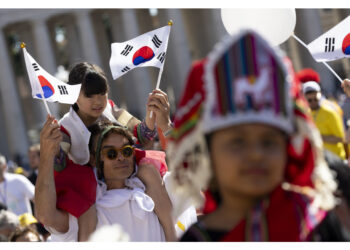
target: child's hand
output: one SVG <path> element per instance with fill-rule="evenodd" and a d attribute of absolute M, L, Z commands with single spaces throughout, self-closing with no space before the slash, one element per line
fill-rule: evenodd
<path fill-rule="evenodd" d="M 153 92 L 149 95 L 147 105 L 147 115 L 145 120 L 146 122 L 147 127 L 153 130 L 154 129 L 154 124 L 155 122 L 159 128 L 164 132 L 171 128 L 170 111 L 170 106 L 167 94 L 164 92 L 160 90 L 153 90 Z M 149 117 L 149 113 L 153 110 L 153 114 L 152 118 Z"/>
<path fill-rule="evenodd" d="M 56 119 L 52 116 L 48 115 L 46 121 L 42 130 L 40 134 L 40 143 L 41 155 L 50 157 L 54 157 L 59 151 L 59 143 L 60 143 L 62 139 L 62 135 L 60 131 L 60 127 Z"/>

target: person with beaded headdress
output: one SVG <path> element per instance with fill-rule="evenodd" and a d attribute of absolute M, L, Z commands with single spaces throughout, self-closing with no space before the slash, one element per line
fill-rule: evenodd
<path fill-rule="evenodd" d="M 217 45 L 207 58 L 193 65 L 189 75 L 184 93 L 175 114 L 174 127 L 168 146 L 169 168 L 172 173 L 172 186 L 179 193 L 187 197 L 191 197 L 204 214 L 182 237 L 181 241 L 303 241 L 314 239 L 318 226 L 327 215 L 327 211 L 333 208 L 335 203 L 333 192 L 336 188 L 336 183 L 323 157 L 321 137 L 306 110 L 308 106 L 300 96 L 300 85 L 294 83 L 295 77 L 290 60 L 283 56 L 280 51 L 272 47 L 256 32 L 248 30 L 233 36 L 226 37 Z"/>

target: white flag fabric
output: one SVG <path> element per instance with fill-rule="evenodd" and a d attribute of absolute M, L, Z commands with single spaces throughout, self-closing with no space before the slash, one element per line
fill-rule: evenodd
<path fill-rule="evenodd" d="M 23 48 L 24 57 L 27 71 L 29 78 L 32 90 L 32 94 L 33 98 L 42 99 L 42 92 L 46 101 L 52 102 L 56 102 L 68 104 L 74 104 L 78 98 L 80 92 L 81 84 L 71 85 L 65 83 L 51 75 L 40 66 L 27 51 L 26 48 Z"/>
<path fill-rule="evenodd" d="M 111 43 L 111 51 L 110 66 L 113 78 L 116 79 L 131 70 L 137 67 L 144 67 L 151 66 L 161 68 L 163 67 L 167 48 L 170 31 L 170 24 L 161 28 L 154 30 L 122 43 Z"/>
<path fill-rule="evenodd" d="M 350 16 L 349 16 L 328 31 L 307 45 L 308 49 L 312 55 L 315 60 L 319 62 L 326 61 L 330 61 L 339 59 L 347 57 L 350 57 Z"/>

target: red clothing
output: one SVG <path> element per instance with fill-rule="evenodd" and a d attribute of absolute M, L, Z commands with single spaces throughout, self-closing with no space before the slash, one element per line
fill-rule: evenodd
<path fill-rule="evenodd" d="M 57 208 L 64 210 L 68 212 L 78 218 L 81 215 L 88 210 L 89 207 L 95 203 L 96 197 L 96 187 L 97 183 L 93 169 L 91 166 L 85 165 L 84 166 L 76 164 L 67 157 L 66 158 L 66 167 L 61 171 L 54 171 L 55 187 L 56 185 L 57 202 L 56 204 Z"/>

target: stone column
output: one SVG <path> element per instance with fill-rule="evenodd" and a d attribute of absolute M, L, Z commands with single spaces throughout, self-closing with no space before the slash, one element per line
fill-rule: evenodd
<path fill-rule="evenodd" d="M 4 104 L 3 100 L 2 102 L 2 97 L 0 93 L 0 138 L 3 138 L 1 139 L 0 148 L 0 154 L 4 155 L 7 159 L 10 155 L 8 144 L 8 137 L 6 131 L 4 111 L 6 110 Z M 2 84 L 1 80 L 0 79 L 0 84 Z"/>
<path fill-rule="evenodd" d="M 69 59 L 69 64 L 72 65 L 76 63 L 85 60 L 86 62 L 86 58 L 83 55 L 82 47 L 80 42 L 78 29 L 76 21 L 76 16 L 70 15 L 64 15 L 60 18 L 64 19 L 60 21 L 62 21 L 64 26 L 66 29 L 67 36 L 68 42 L 67 46 Z"/>
<path fill-rule="evenodd" d="M 167 54 L 164 69 L 161 85 L 161 89 L 167 92 L 170 102 L 172 111 L 176 110 L 176 104 L 179 100 L 181 96 L 190 67 L 192 62 L 190 52 L 188 39 L 184 31 L 185 29 L 183 20 L 181 10 L 177 9 L 159 9 L 159 14 L 161 26 L 166 25 L 170 19 L 174 21 L 171 31 L 167 50 Z"/>
<path fill-rule="evenodd" d="M 80 36 L 80 42 L 81 44 L 84 57 L 84 60 L 88 61 L 88 62 L 96 64 L 100 66 L 101 64 L 100 55 L 99 57 L 98 49 L 95 32 L 91 21 L 89 10 L 78 10 L 75 14 L 77 19 L 77 23 L 78 29 Z"/>
<path fill-rule="evenodd" d="M 132 74 L 128 73 L 122 77 L 115 80 L 111 80 L 110 83 L 111 90 L 110 91 L 111 95 L 110 95 L 113 100 L 118 106 L 126 109 L 134 115 L 137 115 L 133 113 L 137 107 L 135 107 L 128 96 L 127 90 L 129 89 L 128 82 L 133 82 Z M 112 43 L 117 42 L 122 42 L 127 39 L 124 33 L 123 24 L 122 14 L 123 9 L 108 10 L 108 15 L 110 20 L 111 28 Z M 111 71 L 109 68 L 107 75 L 108 75 L 112 78 Z M 112 50 L 109 46 L 109 52 Z M 109 65 L 109 60 L 108 63 Z"/>
<path fill-rule="evenodd" d="M 35 41 L 36 55 L 36 59 L 39 64 L 50 74 L 54 76 L 57 71 L 57 67 L 56 63 L 53 49 L 51 43 L 49 31 L 46 24 L 46 20 L 42 18 L 33 20 L 33 29 Z M 51 114 L 55 116 L 58 120 L 59 119 L 58 115 L 59 105 L 58 103 L 52 103 L 48 102 L 48 104 Z M 46 119 L 47 111 L 42 104 L 41 112 L 43 113 L 43 123 Z"/>
<path fill-rule="evenodd" d="M 285 52 L 286 52 L 289 57 L 293 63 L 293 65 L 295 72 L 296 72 L 300 71 L 303 67 L 302 68 L 302 63 L 301 56 L 298 51 L 299 45 L 297 41 L 292 37 L 290 37 L 287 41 L 280 45 L 280 48 Z"/>
<path fill-rule="evenodd" d="M 297 21 L 295 30 L 295 34 L 303 41 L 307 44 L 311 42 L 318 37 L 324 33 L 321 23 L 319 12 L 319 10 L 315 9 L 296 9 Z M 325 94 L 332 93 L 335 89 L 335 85 L 337 80 L 332 74 L 322 63 L 318 63 L 314 60 L 312 56 L 306 48 L 299 44 L 298 46 L 301 57 L 301 64 L 303 68 L 312 68 L 320 74 L 321 80 L 322 89 Z"/>
<path fill-rule="evenodd" d="M 21 108 L 21 103 L 18 96 L 14 74 L 10 63 L 11 61 L 9 57 L 8 50 L 3 32 L 1 29 L 0 36 L 0 75 L 2 76 L 0 79 L 0 91 L 2 102 L 3 112 L 8 144 L 10 154 L 12 158 L 17 155 L 25 156 L 27 154 L 28 144 L 28 140 L 24 120 L 24 116 L 23 112 Z"/>
<path fill-rule="evenodd" d="M 183 17 L 185 24 L 185 28 L 187 35 L 192 57 L 195 60 L 204 58 L 212 50 L 214 46 L 227 32 L 226 32 L 221 20 L 220 9 L 184 9 L 182 11 Z"/>
<path fill-rule="evenodd" d="M 91 13 L 91 18 L 95 32 L 96 36 L 98 39 L 97 49 L 98 49 L 99 56 L 101 60 L 101 65 L 99 65 L 105 72 L 107 77 L 110 83 L 112 80 L 112 76 L 110 72 L 109 62 L 111 54 L 111 42 L 112 42 L 109 37 L 108 31 L 104 23 L 106 20 L 110 21 L 110 19 L 108 11 L 104 10 L 98 10 Z"/>
<path fill-rule="evenodd" d="M 125 92 L 124 92 L 127 96 L 127 100 L 126 100 L 129 110 L 139 116 L 138 118 L 141 119 L 145 118 L 146 110 L 145 106 L 147 101 L 148 95 L 152 90 L 150 78 L 147 67 L 140 67 L 142 68 L 137 68 L 126 74 L 130 77 L 126 80 L 128 81 L 123 81 Z M 137 22 L 137 17 L 134 9 L 122 9 L 123 31 L 125 40 L 129 40 L 141 35 L 139 29 Z"/>

